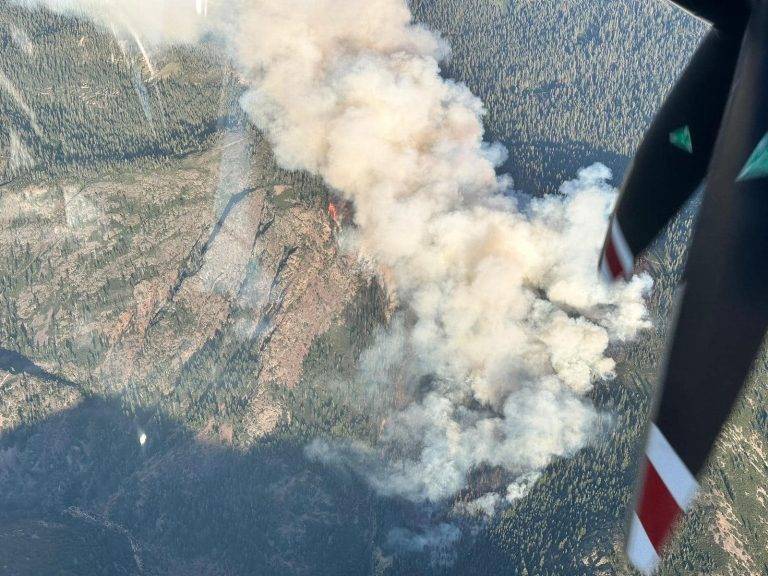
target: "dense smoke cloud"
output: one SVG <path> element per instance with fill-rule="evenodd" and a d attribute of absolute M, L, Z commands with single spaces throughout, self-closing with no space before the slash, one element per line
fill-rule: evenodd
<path fill-rule="evenodd" d="M 261 0 L 209 3 L 204 18 L 197 2 L 176 0 L 46 0 L 48 7 L 84 14 L 105 25 L 125 26 L 152 46 L 162 42 L 192 42 L 208 34 L 223 42 L 249 87 L 240 102 L 252 121 L 266 134 L 282 167 L 318 173 L 339 194 L 354 202 L 357 228 L 350 238 L 359 253 L 384 272 L 404 311 L 361 359 L 360 378 L 364 386 L 402 386 L 409 400 L 387 417 L 377 447 L 314 443 L 307 450 L 311 456 L 356 467 L 379 492 L 417 500 L 446 498 L 464 486 L 471 470 L 480 465 L 501 466 L 520 479 L 501 499 L 521 496 L 537 473 L 556 457 L 570 455 L 588 442 L 599 416 L 584 396 L 596 380 L 613 376 L 614 361 L 606 354 L 610 343 L 631 338 L 647 324 L 643 297 L 651 281 L 645 276 L 613 289 L 599 284 L 594 266 L 615 192 L 608 182 L 611 173 L 600 164 L 584 170 L 557 195 L 533 200 L 511 192 L 494 171 L 506 155 L 502 147 L 483 142 L 482 103 L 463 85 L 440 77 L 439 61 L 447 55 L 447 47 L 436 35 L 413 23 L 405 0 Z"/>

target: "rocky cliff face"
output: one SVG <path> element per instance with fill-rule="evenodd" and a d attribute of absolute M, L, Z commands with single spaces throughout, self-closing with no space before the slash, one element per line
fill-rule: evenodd
<path fill-rule="evenodd" d="M 270 383 L 291 388 L 302 378 L 302 363 L 315 337 L 331 327 L 366 280 L 355 259 L 340 252 L 336 241 L 337 225 L 326 215 L 325 191 L 315 185 L 316 196 L 301 200 L 298 190 L 307 186 L 295 177 L 271 178 L 274 167 L 258 165 L 256 135 L 225 135 L 213 149 L 145 171 L 130 167 L 77 182 L 64 180 L 10 187 L 4 191 L 0 245 L 4 283 L 5 335 L 40 366 L 73 383 L 51 409 L 66 407 L 83 394 L 125 395 L 138 405 L 163 401 L 168 412 L 195 415 L 193 421 L 205 434 L 218 429 L 228 441 L 252 439 L 274 429 L 283 411 L 265 392 Z M 21 423 L 32 402 L 19 402 L 12 390 L 23 390 L 28 397 L 40 381 L 34 374 L 4 372 L 4 429 Z M 219 382 L 236 362 L 239 379 L 229 393 L 238 397 L 236 409 L 215 394 Z"/>
<path fill-rule="evenodd" d="M 331 193 L 313 177 L 277 169 L 268 144 L 237 113 L 240 81 L 211 49 L 143 52 L 134 39 L 44 11 L 24 9 L 0 0 L 0 113 L 0 383 L 0 572 L 14 574 L 348 574 L 372 563 L 373 513 L 370 494 L 355 479 L 341 479 L 304 459 L 303 446 L 309 437 L 342 425 L 345 418 L 325 389 L 329 375 L 351 370 L 365 337 L 382 318 L 384 295 L 368 269 L 339 248 L 340 223 L 351 227 L 350 213 L 341 207 L 336 221 L 327 214 Z"/>
<path fill-rule="evenodd" d="M 354 302 L 380 306 L 367 296 L 375 282 L 357 260 L 338 249 L 339 225 L 327 215 L 328 192 L 315 181 L 275 169 L 267 146 L 256 133 L 223 131 L 211 149 L 145 169 L 134 163 L 119 169 L 94 171 L 87 179 L 28 179 L 4 189 L 0 246 L 3 318 L 0 363 L 0 510 L 0 565 L 15 574 L 52 574 L 72 554 L 87 573 L 228 574 L 255 567 L 277 573 L 305 573 L 318 565 L 339 566 L 339 558 L 329 562 L 321 548 L 296 545 L 296 541 L 319 542 L 328 535 L 350 544 L 354 551 L 341 562 L 349 568 L 369 563 L 371 539 L 367 491 L 348 487 L 304 461 L 301 440 L 286 430 L 297 423 L 295 396 L 306 370 L 327 358 L 316 350 L 319 335 L 347 330 L 355 323 Z M 170 542 L 189 544 L 189 529 L 199 531 L 201 554 L 189 554 Z M 238 548 L 224 561 L 210 548 L 221 546 L 223 535 Z"/>

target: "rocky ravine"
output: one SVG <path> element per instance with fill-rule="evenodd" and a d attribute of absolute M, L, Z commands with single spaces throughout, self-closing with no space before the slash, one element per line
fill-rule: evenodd
<path fill-rule="evenodd" d="M 0 373 L 0 431 L 75 404 L 84 394 L 118 395 L 141 407 L 158 404 L 206 434 L 219 434 L 225 441 L 249 441 L 275 428 L 282 411 L 265 390 L 270 383 L 293 388 L 302 376 L 302 363 L 316 335 L 326 332 L 367 279 L 354 259 L 338 252 L 335 224 L 326 214 L 326 191 L 300 175 L 275 176 L 266 145 L 247 133 L 227 133 L 214 149 L 148 171 L 131 167 L 96 176 L 86 182 L 55 181 L 7 187 L 0 196 L 0 272 L 4 313 L 0 335 L 4 347 L 20 351 L 46 370 L 77 385 L 62 387 L 26 372 Z M 226 388 L 227 398 L 217 397 L 216 388 Z"/>

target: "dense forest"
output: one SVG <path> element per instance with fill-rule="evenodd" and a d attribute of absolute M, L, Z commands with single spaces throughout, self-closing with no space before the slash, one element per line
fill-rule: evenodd
<path fill-rule="evenodd" d="M 209 147 L 219 119 L 231 106 L 235 93 L 227 87 L 234 80 L 214 49 L 169 49 L 155 60 L 142 54 L 143 45 L 123 29 L 107 35 L 89 23 L 40 10 L 30 11 L 4 1 L 0 5 L 0 113 L 4 119 L 0 131 L 0 144 L 3 150 L 3 179 L 7 180 L 35 168 L 41 174 L 54 175 L 65 169 L 81 169 L 89 166 L 129 162 L 133 159 L 183 155 Z"/>

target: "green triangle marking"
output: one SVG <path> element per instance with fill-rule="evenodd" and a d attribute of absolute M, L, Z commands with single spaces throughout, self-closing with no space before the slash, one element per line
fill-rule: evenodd
<path fill-rule="evenodd" d="M 692 139 L 689 127 L 686 125 L 669 133 L 669 140 L 671 144 L 691 154 L 693 153 Z"/>
<path fill-rule="evenodd" d="M 768 133 L 759 142 L 749 158 L 741 172 L 737 177 L 737 181 L 751 180 L 768 176 Z"/>

